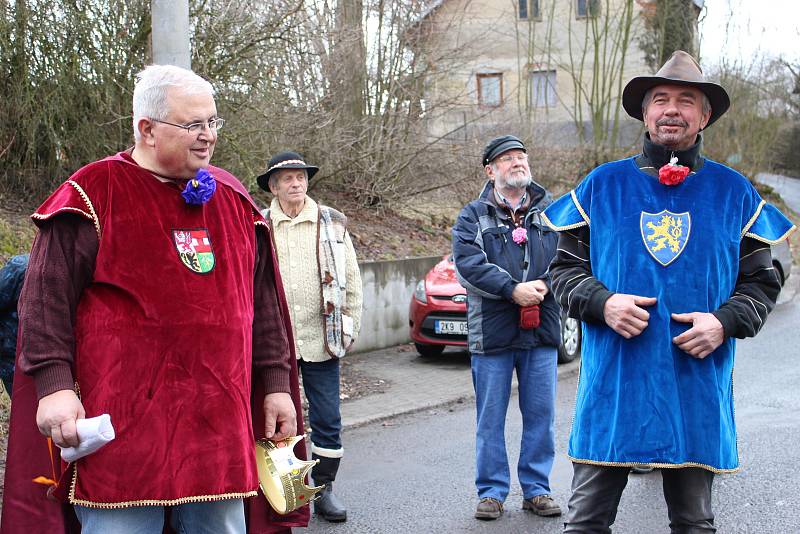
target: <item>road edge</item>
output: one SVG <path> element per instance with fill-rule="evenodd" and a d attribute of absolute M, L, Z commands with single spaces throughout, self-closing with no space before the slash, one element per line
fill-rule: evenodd
<path fill-rule="evenodd" d="M 793 263 L 790 274 L 781 290 L 777 303 L 777 305 L 781 305 L 793 301 L 797 295 L 800 287 L 800 266 Z"/>
<path fill-rule="evenodd" d="M 381 423 L 398 417 L 411 415 L 429 410 L 433 410 L 451 407 L 456 404 L 460 404 L 473 399 L 474 393 L 468 393 L 466 394 L 460 394 L 446 400 L 418 406 L 413 408 L 384 413 L 376 413 L 359 418 L 343 424 L 343 429 L 349 430 L 369 425 L 375 423 Z M 577 358 L 571 362 L 558 365 L 557 372 L 557 380 L 559 381 L 578 374 L 580 367 L 580 358 Z M 517 386 L 516 381 L 512 385 L 512 393 L 516 392 Z"/>

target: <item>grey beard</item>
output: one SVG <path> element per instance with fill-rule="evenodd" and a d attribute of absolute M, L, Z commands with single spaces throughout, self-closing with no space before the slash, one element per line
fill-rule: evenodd
<path fill-rule="evenodd" d="M 506 186 L 513 188 L 524 188 L 531 184 L 532 178 L 530 174 L 523 177 L 507 176 L 505 180 Z"/>

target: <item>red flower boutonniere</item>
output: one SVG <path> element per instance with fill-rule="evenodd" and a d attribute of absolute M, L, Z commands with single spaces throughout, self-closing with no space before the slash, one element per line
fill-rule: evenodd
<path fill-rule="evenodd" d="M 527 242 L 527 233 L 526 228 L 518 227 L 513 230 L 512 235 L 512 240 L 517 244 L 521 246 Z"/>
<path fill-rule="evenodd" d="M 689 168 L 681 165 L 677 165 L 678 157 L 673 156 L 668 164 L 666 164 L 659 169 L 659 174 L 658 178 L 660 183 L 665 185 L 672 186 L 677 185 L 683 182 L 690 172 Z"/>

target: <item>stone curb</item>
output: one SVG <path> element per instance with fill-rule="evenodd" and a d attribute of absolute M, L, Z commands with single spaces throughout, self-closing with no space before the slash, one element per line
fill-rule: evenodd
<path fill-rule="evenodd" d="M 474 394 L 472 390 L 456 392 L 451 398 L 434 402 L 426 402 L 423 395 L 418 404 L 409 408 L 398 409 L 386 405 L 381 409 L 380 395 L 386 395 L 386 393 L 372 396 L 375 400 L 376 409 L 373 413 L 347 417 L 347 403 L 342 403 L 343 429 L 352 429 L 379 422 L 383 422 L 397 417 L 409 415 L 425 411 L 449 407 L 456 404 L 463 403 L 474 398 Z M 558 380 L 573 376 L 579 372 L 580 364 L 579 358 L 571 362 L 559 365 L 557 369 Z M 512 393 L 516 392 L 517 386 L 515 378 L 512 384 Z"/>

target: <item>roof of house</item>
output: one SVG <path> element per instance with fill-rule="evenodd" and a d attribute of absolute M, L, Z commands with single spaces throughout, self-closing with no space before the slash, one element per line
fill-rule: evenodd
<path fill-rule="evenodd" d="M 424 9 L 419 18 L 418 21 L 421 21 L 428 17 L 431 13 L 440 7 L 444 2 L 444 0 L 432 0 L 429 4 L 427 8 Z"/>
<path fill-rule="evenodd" d="M 437 9 L 443 4 L 445 0 L 432 0 L 429 4 L 427 8 L 422 12 L 418 20 L 421 21 L 428 17 L 431 13 Z M 702 10 L 705 4 L 705 0 L 692 0 L 694 4 L 698 9 Z"/>

